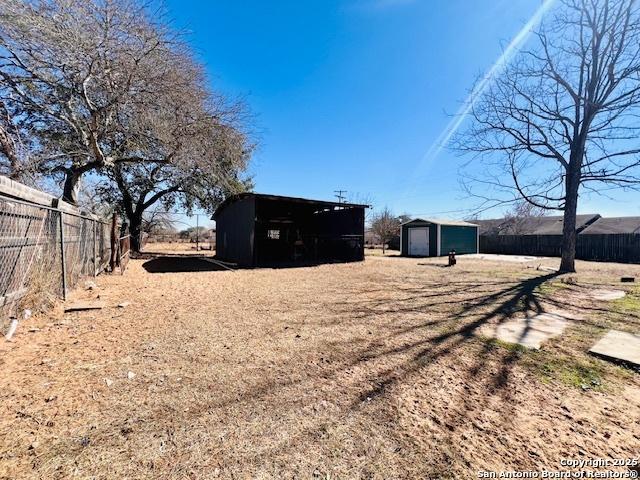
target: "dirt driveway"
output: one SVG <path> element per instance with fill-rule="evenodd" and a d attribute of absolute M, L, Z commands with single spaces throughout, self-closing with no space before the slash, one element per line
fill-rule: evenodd
<path fill-rule="evenodd" d="M 108 304 L 104 310 L 64 314 L 61 308 L 23 324 L 13 343 L 0 343 L 0 478 L 475 478 L 477 470 L 527 469 L 561 469 L 560 459 L 627 458 L 640 456 L 640 374 L 585 355 L 586 349 L 610 327 L 640 332 L 640 299 L 631 285 L 627 298 L 609 303 L 588 300 L 586 294 L 595 285 L 618 284 L 620 274 L 640 274 L 640 267 L 579 262 L 580 273 L 568 279 L 537 268 L 539 262 L 520 264 L 461 258 L 455 269 L 442 268 L 443 260 L 421 260 L 375 256 L 361 263 L 302 268 L 228 271 L 197 259 L 169 257 L 132 260 L 126 275 L 98 277 L 98 290 L 76 292 L 78 298 L 97 298 Z M 536 353 L 475 336 L 479 327 L 527 311 L 565 306 L 585 317 Z"/>

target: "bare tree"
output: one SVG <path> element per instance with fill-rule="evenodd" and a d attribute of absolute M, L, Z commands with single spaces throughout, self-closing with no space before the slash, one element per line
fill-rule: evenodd
<path fill-rule="evenodd" d="M 158 234 L 175 233 L 176 231 L 176 215 L 170 212 L 163 211 L 158 209 L 150 209 L 143 215 L 141 232 L 148 235 Z"/>
<path fill-rule="evenodd" d="M 171 210 L 178 206 L 190 211 L 197 206 L 211 213 L 226 196 L 249 189 L 251 184 L 240 176 L 246 165 L 246 158 L 244 154 L 239 163 L 232 167 L 215 167 L 215 165 L 205 165 L 202 158 L 195 158 L 196 162 L 174 166 L 164 166 L 141 164 L 115 168 L 112 174 L 117 186 L 117 190 L 110 189 L 103 192 L 103 198 L 110 198 L 110 195 L 117 195 L 112 199 L 120 204 L 129 222 L 132 239 L 131 247 L 135 252 L 140 250 L 139 238 L 143 230 L 145 212 L 157 205 L 166 210 Z M 203 171 L 203 166 L 208 169 Z"/>
<path fill-rule="evenodd" d="M 371 206 L 375 204 L 374 196 L 369 193 L 353 192 L 349 192 L 347 198 L 348 203 L 362 204 L 370 207 L 365 209 L 365 223 L 369 223 L 371 218 L 372 212 Z"/>
<path fill-rule="evenodd" d="M 400 215 L 399 214 L 398 218 L 401 224 L 409 221 L 412 220 L 413 217 L 409 214 L 408 213 L 404 213 Z"/>
<path fill-rule="evenodd" d="M 97 215 L 103 218 L 110 217 L 114 212 L 116 208 L 112 203 L 105 203 L 101 191 L 103 185 L 99 183 L 87 182 L 81 182 L 77 191 L 77 205 L 82 212 Z"/>
<path fill-rule="evenodd" d="M 372 216 L 371 225 L 371 231 L 381 240 L 384 255 L 387 243 L 392 239 L 399 234 L 400 228 L 400 221 L 386 206 L 382 211 Z"/>
<path fill-rule="evenodd" d="M 136 148 L 136 154 L 143 158 L 149 157 L 149 161 L 119 164 L 108 170 L 108 174 L 118 188 L 114 190 L 108 185 L 103 191 L 103 197 L 120 204 L 129 221 L 133 251 L 139 251 L 139 241 L 145 212 L 159 204 L 165 210 L 170 210 L 178 206 L 188 211 L 197 206 L 211 213 L 226 196 L 252 188 L 250 180 L 243 176 L 253 147 L 248 136 L 229 123 L 221 123 L 223 119 L 231 121 L 235 116 L 236 108 L 232 108 L 233 116 L 221 108 L 215 110 L 201 101 L 199 96 L 195 95 L 197 84 L 190 84 L 189 92 L 185 90 L 185 96 L 177 95 L 162 109 L 156 112 L 150 125 L 140 127 L 143 131 L 156 132 L 156 138 L 144 148 Z"/>
<path fill-rule="evenodd" d="M 171 88 L 169 74 L 177 56 L 186 48 L 178 38 L 147 5 L 135 0 L 0 0 L 0 101 L 15 111 L 14 120 L 19 119 L 19 129 L 27 131 L 37 139 L 30 154 L 32 160 L 43 174 L 61 176 L 64 180 L 63 197 L 76 204 L 77 184 L 85 173 L 139 160 L 131 143 L 144 142 L 144 137 L 132 138 L 127 128 L 133 113 L 143 110 L 152 115 L 157 101 Z"/>
<path fill-rule="evenodd" d="M 0 0 L 0 101 L 11 106 L 14 120 L 19 119 L 18 131 L 28 132 L 34 138 L 31 161 L 46 176 L 61 176 L 64 180 L 63 197 L 77 204 L 81 177 L 92 171 L 91 182 L 98 180 L 93 190 L 105 201 L 120 205 L 119 210 L 127 217 L 132 237 L 132 248 L 137 251 L 145 212 L 159 204 L 166 210 L 178 205 L 187 210 L 197 206 L 210 211 L 227 195 L 251 187 L 244 175 L 253 146 L 245 130 L 246 110 L 241 103 L 229 101 L 211 90 L 202 65 L 196 61 L 189 47 L 149 5 L 140 0 Z"/>
<path fill-rule="evenodd" d="M 613 188 L 636 188 L 638 183 L 640 115 L 640 17 L 635 0 L 562 0 L 535 34 L 535 46 L 521 53 L 488 87 L 472 109 L 473 124 L 456 142 L 463 151 L 475 152 L 483 165 L 475 170 L 488 171 L 489 175 L 469 173 L 465 183 L 474 194 L 483 198 L 487 207 L 522 198 L 536 207 L 561 210 L 564 216 L 561 271 L 575 271 L 576 219 L 579 195 L 585 191 L 600 193 Z"/>
<path fill-rule="evenodd" d="M 531 203 L 521 199 L 515 202 L 510 210 L 505 213 L 503 228 L 503 233 L 516 235 L 520 235 L 530 233 L 533 228 L 537 227 L 540 219 L 548 213 L 547 209 L 536 206 Z"/>

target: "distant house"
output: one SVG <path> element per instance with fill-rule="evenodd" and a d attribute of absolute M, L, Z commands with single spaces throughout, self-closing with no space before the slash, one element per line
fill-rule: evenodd
<path fill-rule="evenodd" d="M 479 226 L 479 234 L 483 236 L 506 235 L 561 235 L 563 226 L 563 216 L 539 216 L 541 217 L 511 218 L 480 220 L 473 221 Z M 576 230 L 579 233 L 593 224 L 599 222 L 602 217 L 598 214 L 582 214 L 576 216 Z"/>
<path fill-rule="evenodd" d="M 640 233 L 640 217 L 636 216 L 637 217 L 622 217 L 600 218 L 580 232 L 582 235 L 597 234 L 635 234 Z"/>
<path fill-rule="evenodd" d="M 477 220 L 480 227 L 480 252 L 495 254 L 546 256 L 560 256 L 562 252 L 562 236 L 563 218 L 559 216 L 534 218 Z M 640 263 L 640 217 L 620 217 L 604 218 L 597 214 L 577 215 L 576 229 L 577 233 L 576 246 L 576 258 L 584 260 L 611 261 L 630 263 Z"/>
<path fill-rule="evenodd" d="M 403 223 L 401 227 L 400 244 L 401 255 L 423 257 L 447 255 L 450 250 L 455 250 L 458 254 L 477 253 L 479 248 L 478 239 L 478 225 L 464 221 L 424 219 L 417 218 Z"/>

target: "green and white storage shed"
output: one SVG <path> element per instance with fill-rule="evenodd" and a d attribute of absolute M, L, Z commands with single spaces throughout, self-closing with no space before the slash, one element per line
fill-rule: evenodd
<path fill-rule="evenodd" d="M 418 218 L 406 222 L 401 225 L 400 242 L 401 255 L 405 256 L 424 257 L 447 255 L 453 248 L 459 254 L 479 253 L 478 225 L 462 221 L 422 219 Z"/>

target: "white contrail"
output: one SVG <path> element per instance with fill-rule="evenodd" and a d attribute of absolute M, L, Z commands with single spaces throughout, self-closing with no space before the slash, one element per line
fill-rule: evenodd
<path fill-rule="evenodd" d="M 533 28 L 538 25 L 555 0 L 543 0 L 543 2 L 530 19 L 512 40 L 504 51 L 489 70 L 485 74 L 466 99 L 464 103 L 458 110 L 455 115 L 431 145 L 421 160 L 416 169 L 416 174 L 431 162 L 442 150 L 447 145 L 451 138 L 465 119 L 477 100 L 482 94 L 490 82 L 498 72 L 508 64 L 526 41 L 532 32 Z M 416 178 L 415 174 L 412 178 Z"/>

